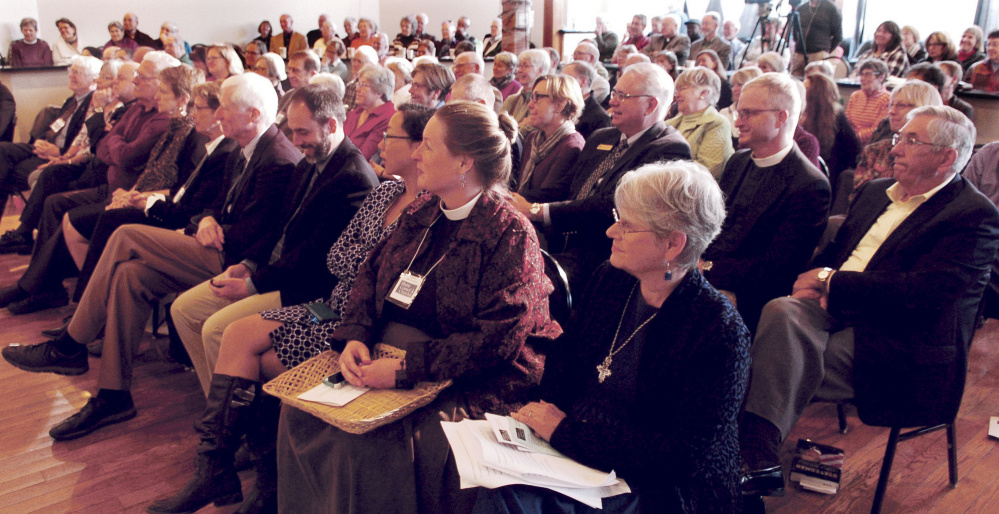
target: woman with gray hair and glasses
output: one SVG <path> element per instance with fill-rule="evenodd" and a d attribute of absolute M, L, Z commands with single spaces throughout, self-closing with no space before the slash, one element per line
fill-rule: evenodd
<path fill-rule="evenodd" d="M 732 141 L 730 122 L 716 110 L 715 105 L 719 98 L 721 81 L 715 72 L 703 66 L 697 66 L 684 72 L 677 78 L 675 96 L 679 114 L 665 122 L 677 129 L 689 143 L 693 159 L 706 167 L 716 179 L 720 178 L 728 159 L 734 152 Z"/>
<path fill-rule="evenodd" d="M 721 189 L 703 166 L 687 160 L 648 164 L 623 176 L 615 192 L 615 222 L 606 232 L 613 241 L 611 257 L 594 274 L 566 334 L 547 356 L 544 375 L 536 400 L 511 414 L 560 452 L 584 464 L 603 471 L 613 470 L 631 487 L 631 493 L 603 499 L 603 512 L 738 512 L 739 447 L 737 437 L 737 419 L 748 380 L 750 333 L 729 301 L 706 281 L 697 267 L 702 253 L 719 233 L 726 213 Z M 573 500 L 548 490 L 519 486 L 480 491 L 474 512 L 510 512 L 505 506 L 525 506 L 523 512 L 592 512 Z"/>
<path fill-rule="evenodd" d="M 359 70 L 355 101 L 355 108 L 348 113 L 344 125 L 345 134 L 360 150 L 366 159 L 370 160 L 376 152 L 383 135 L 388 127 L 389 120 L 396 111 L 391 101 L 395 88 L 395 77 L 392 71 L 377 65 L 370 64 Z"/>

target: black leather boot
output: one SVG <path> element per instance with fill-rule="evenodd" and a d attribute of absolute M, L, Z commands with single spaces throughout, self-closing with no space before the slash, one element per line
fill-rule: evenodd
<path fill-rule="evenodd" d="M 239 514 L 271 514 L 277 512 L 277 481 L 276 440 L 281 404 L 279 399 L 262 393 L 259 397 L 260 402 L 257 411 L 257 420 L 247 434 L 247 443 L 251 452 L 259 458 L 256 465 L 257 476 L 254 488 L 246 500 L 237 512 Z"/>
<path fill-rule="evenodd" d="M 214 374 L 208 394 L 206 409 L 203 418 L 196 423 L 195 427 L 201 439 L 197 448 L 196 471 L 190 482 L 173 497 L 156 501 L 146 509 L 151 513 L 184 513 L 196 511 L 210 503 L 220 506 L 228 505 L 243 501 L 241 484 L 233 464 L 233 456 L 240 443 L 240 438 L 255 417 L 256 404 L 255 399 L 259 394 L 259 383 L 243 378 Z"/>

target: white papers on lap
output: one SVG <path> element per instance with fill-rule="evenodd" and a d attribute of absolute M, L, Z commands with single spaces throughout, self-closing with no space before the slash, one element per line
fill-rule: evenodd
<path fill-rule="evenodd" d="M 492 429 L 494 436 L 499 443 L 524 451 L 540 453 L 562 457 L 565 456 L 556 450 L 546 441 L 535 436 L 533 431 L 525 424 L 509 416 L 502 416 L 486 413 L 485 417 Z"/>
<path fill-rule="evenodd" d="M 546 488 L 563 494 L 593 508 L 602 508 L 602 499 L 631 491 L 627 484 L 613 473 L 605 473 L 580 464 L 565 456 L 523 451 L 499 443 L 495 438 L 489 421 L 465 420 L 459 423 L 441 422 L 454 454 L 461 481 L 461 488 L 481 487 L 494 488 L 518 484 L 531 485 Z"/>
<path fill-rule="evenodd" d="M 332 387 L 322 383 L 315 387 L 299 395 L 298 398 L 302 400 L 319 403 L 336 407 L 341 407 L 368 391 L 371 388 L 357 387 L 345 382 L 336 387 Z"/>

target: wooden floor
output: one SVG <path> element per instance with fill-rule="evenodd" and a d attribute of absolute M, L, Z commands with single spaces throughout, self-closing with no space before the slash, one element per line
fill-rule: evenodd
<path fill-rule="evenodd" d="M 92 371 L 80 377 L 25 373 L 0 360 L 0 513 L 61 512 L 143 512 L 148 503 L 181 488 L 192 471 L 195 441 L 191 425 L 205 405 L 194 373 L 161 360 L 155 350 L 149 350 L 136 362 L 133 395 L 139 413 L 136 419 L 109 427 L 75 441 L 55 443 L 47 436 L 48 429 L 79 409 L 93 391 L 99 359 L 90 359 Z M 999 513 L 999 441 L 987 437 L 987 424 L 991 415 L 999 415 L 999 321 L 991 320 L 978 333 L 972 349 L 967 389 L 957 425 L 960 482 L 955 490 L 948 486 L 944 433 L 938 433 L 900 444 L 884 506 L 884 512 Z M 841 490 L 835 497 L 789 489 L 787 497 L 768 499 L 768 510 L 781 513 L 816 512 L 869 512 L 888 430 L 863 426 L 852 411 L 847 435 L 839 434 L 834 405 L 812 405 L 788 439 L 791 448 L 798 438 L 809 438 L 847 450 Z M 0 309 L 0 344 L 43 342 L 40 330 L 57 326 L 72 306 L 26 316 L 14 316 Z M 0 256 L 0 287 L 12 284 L 27 265 L 27 256 Z M 16 220 L 8 214 L 0 225 L 0 231 L 12 227 Z M 243 475 L 244 491 L 252 484 L 252 471 Z M 231 512 L 236 508 L 211 509 L 204 512 Z"/>

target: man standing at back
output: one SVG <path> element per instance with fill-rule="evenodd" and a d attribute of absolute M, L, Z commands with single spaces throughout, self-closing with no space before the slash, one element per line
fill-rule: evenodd
<path fill-rule="evenodd" d="M 796 39 L 795 53 L 792 57 L 791 73 L 795 76 L 803 76 L 806 63 L 823 60 L 842 42 L 842 15 L 834 3 L 829 0 L 810 0 L 798 8 L 799 18 L 805 42 Z M 807 61 L 804 50 L 808 52 Z"/>
<path fill-rule="evenodd" d="M 112 235 L 72 318 L 64 333 L 54 340 L 31 346 L 12 345 L 2 350 L 3 358 L 25 371 L 80 375 L 90 370 L 85 345 L 97 338 L 103 327 L 105 336 L 97 394 L 76 414 L 49 430 L 55 440 L 68 440 L 86 435 L 101 427 L 133 418 L 136 414 L 130 393 L 133 356 L 138 349 L 151 308 L 148 300 L 183 290 L 222 273 L 225 267 L 248 259 L 254 262 L 267 262 L 290 212 L 286 189 L 300 181 L 294 168 L 302 156 L 273 124 L 278 98 L 268 79 L 250 73 L 228 77 L 221 88 L 220 107 L 216 113 L 225 134 L 238 142 L 242 151 L 233 154 L 227 164 L 224 200 L 195 220 L 185 234 L 143 225 L 125 225 Z"/>
<path fill-rule="evenodd" d="M 610 242 L 605 233 L 613 222 L 613 193 L 623 174 L 644 164 L 656 161 L 691 158 L 689 144 L 674 128 L 666 126 L 662 119 L 673 99 L 673 81 L 661 67 L 648 63 L 639 63 L 628 67 L 611 94 L 610 109 L 612 128 L 597 130 L 588 140 L 571 172 L 564 174 L 572 184 L 559 184 L 549 197 L 567 199 L 559 202 L 533 204 L 516 194 L 514 204 L 548 234 L 550 244 L 555 247 L 552 236 L 566 236 L 565 248 L 556 256 L 568 272 L 572 289 L 580 291 L 594 269 L 610 255 Z"/>
<path fill-rule="evenodd" d="M 305 36 L 302 34 L 293 30 L 294 21 L 291 15 L 287 14 L 283 14 L 280 18 L 280 24 L 282 32 L 272 36 L 270 42 L 269 51 L 281 56 L 287 62 L 289 57 L 302 50 L 308 50 L 308 44 Z"/>

